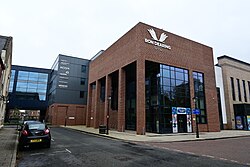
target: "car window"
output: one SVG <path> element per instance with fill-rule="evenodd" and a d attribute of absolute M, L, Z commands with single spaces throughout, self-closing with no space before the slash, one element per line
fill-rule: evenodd
<path fill-rule="evenodd" d="M 45 125 L 43 124 L 30 124 L 28 125 L 30 130 L 41 130 L 45 129 Z"/>

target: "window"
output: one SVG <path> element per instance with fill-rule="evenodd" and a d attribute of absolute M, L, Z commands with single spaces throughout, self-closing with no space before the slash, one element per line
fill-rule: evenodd
<path fill-rule="evenodd" d="M 245 81 L 246 80 L 242 80 L 243 85 L 243 89 L 244 97 L 245 102 L 247 102 L 246 88 Z"/>
<path fill-rule="evenodd" d="M 230 77 L 231 83 L 232 97 L 234 101 L 236 100 L 235 93 L 234 81 L 233 77 Z"/>
<path fill-rule="evenodd" d="M 242 101 L 241 94 L 240 82 L 238 78 L 237 80 L 238 91 L 238 95 L 239 101 Z"/>
<path fill-rule="evenodd" d="M 14 85 L 15 73 L 16 71 L 15 70 L 11 70 L 11 75 L 9 87 L 9 92 L 12 92 L 13 90 Z"/>
<path fill-rule="evenodd" d="M 204 81 L 204 74 L 199 72 L 193 72 L 194 89 L 194 97 L 196 97 L 198 98 L 196 104 L 196 105 L 200 110 L 200 116 L 199 114 L 197 122 L 203 124 L 207 123 L 207 119 L 205 103 L 205 98 Z"/>
<path fill-rule="evenodd" d="M 250 81 L 248 81 L 248 85 L 249 95 L 250 98 Z"/>
<path fill-rule="evenodd" d="M 80 98 L 84 98 L 84 91 L 80 91 Z"/>
<path fill-rule="evenodd" d="M 86 65 L 81 65 L 81 72 L 86 73 Z"/>
<path fill-rule="evenodd" d="M 81 78 L 80 81 L 80 85 L 85 85 L 86 79 L 87 78 Z"/>

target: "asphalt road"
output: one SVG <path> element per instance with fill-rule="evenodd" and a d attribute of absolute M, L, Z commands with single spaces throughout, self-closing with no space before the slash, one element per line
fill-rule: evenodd
<path fill-rule="evenodd" d="M 239 137 L 237 138 L 231 138 L 215 140 L 192 141 L 188 142 L 184 142 L 162 143 L 148 143 L 145 145 L 153 146 L 157 148 L 165 149 L 180 152 L 212 158 L 227 161 L 243 164 L 247 166 L 250 166 L 250 137 Z"/>
<path fill-rule="evenodd" d="M 181 152 L 157 148 L 150 146 L 125 142 L 87 134 L 69 129 L 59 128 L 51 128 L 53 141 L 50 149 L 37 147 L 35 148 L 30 148 L 18 153 L 18 167 L 47 167 L 51 166 L 56 167 L 66 167 L 64 166 L 77 167 L 81 166 L 88 167 L 125 167 L 139 167 L 152 166 L 156 167 L 167 166 L 192 166 L 197 167 L 216 166 L 220 167 L 231 166 L 244 166 L 237 163 L 214 159 L 208 157 L 186 154 Z"/>

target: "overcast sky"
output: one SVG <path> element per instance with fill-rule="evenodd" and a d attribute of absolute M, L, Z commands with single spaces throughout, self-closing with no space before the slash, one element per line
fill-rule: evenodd
<path fill-rule="evenodd" d="M 143 22 L 148 24 L 212 47 L 214 52 L 214 60 L 216 64 L 218 56 L 227 55 L 246 62 L 250 63 L 250 0 L 244 0 L 160 0 L 88 0 L 1 0 L 0 7 L 0 35 L 13 36 L 13 55 L 12 64 L 17 65 L 46 68 L 50 69 L 58 54 L 63 54 L 88 59 L 94 56 L 99 50 L 106 49 L 119 38 L 139 22 Z"/>

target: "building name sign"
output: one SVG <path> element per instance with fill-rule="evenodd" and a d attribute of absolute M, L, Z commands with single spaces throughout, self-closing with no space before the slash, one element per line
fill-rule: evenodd
<path fill-rule="evenodd" d="M 152 38 L 153 39 L 149 39 L 145 38 L 144 42 L 145 40 L 145 44 L 146 43 L 161 47 L 162 48 L 169 49 L 170 51 L 171 47 L 172 46 L 165 44 L 164 40 L 165 41 L 168 36 L 164 33 L 161 34 L 159 40 L 158 38 L 155 31 L 151 28 L 152 29 L 148 29 L 148 31 L 150 34 Z"/>
<path fill-rule="evenodd" d="M 70 63 L 66 60 L 63 60 L 63 58 L 60 62 L 59 67 L 59 79 L 58 83 L 59 81 L 58 86 L 60 88 L 68 88 L 68 83 L 70 70 L 70 66 L 69 68 Z"/>

